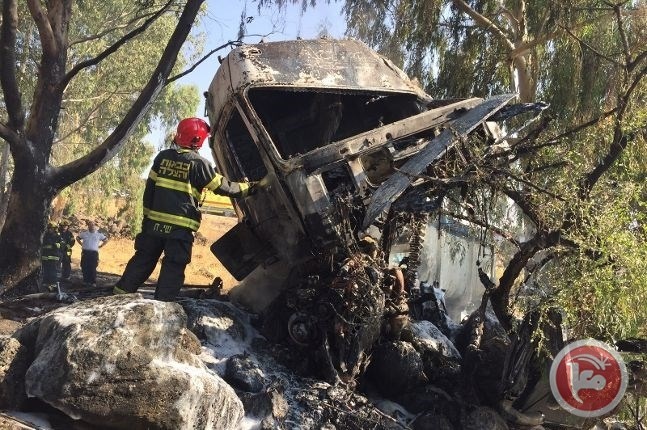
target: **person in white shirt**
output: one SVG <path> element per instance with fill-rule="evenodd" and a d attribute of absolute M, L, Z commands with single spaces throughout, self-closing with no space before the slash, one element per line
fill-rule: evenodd
<path fill-rule="evenodd" d="M 83 277 L 84 285 L 89 286 L 96 286 L 96 271 L 99 260 L 99 249 L 107 243 L 108 239 L 105 235 L 97 231 L 94 222 L 89 219 L 86 223 L 88 229 L 78 234 L 76 241 L 82 245 L 81 266 Z"/>

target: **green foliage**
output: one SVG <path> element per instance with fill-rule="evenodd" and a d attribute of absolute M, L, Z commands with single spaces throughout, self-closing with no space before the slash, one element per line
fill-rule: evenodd
<path fill-rule="evenodd" d="M 473 12 L 470 17 L 461 1 L 344 0 L 349 35 L 363 40 L 419 79 L 429 93 L 437 98 L 483 96 L 508 91 L 515 77 L 525 73 L 531 85 L 531 98 L 550 103 L 551 126 L 545 134 L 554 136 L 617 106 L 619 94 L 627 89 L 627 51 L 637 58 L 647 45 L 645 3 L 637 2 L 624 5 L 620 21 L 610 6 L 587 0 L 563 2 L 533 2 L 468 0 L 464 3 Z M 647 244 L 645 232 L 647 166 L 644 161 L 647 96 L 642 82 L 621 124 L 631 144 L 592 190 L 591 198 L 581 198 L 581 180 L 608 155 L 614 136 L 614 116 L 526 157 L 523 162 L 509 167 L 511 172 L 525 181 L 513 183 L 512 187 L 528 192 L 527 201 L 539 213 L 541 230 L 550 231 L 567 229 L 565 238 L 578 244 L 577 252 L 570 246 L 556 246 L 558 258 L 544 270 L 539 283 L 558 294 L 548 294 L 548 302 L 556 302 L 566 310 L 574 335 L 612 339 L 632 335 L 647 335 L 647 307 L 637 304 L 647 302 Z M 513 50 L 520 46 L 529 47 L 521 55 Z M 514 63 L 519 57 L 526 63 Z"/>
<path fill-rule="evenodd" d="M 182 2 L 178 2 L 145 32 L 126 44 L 99 64 L 82 71 L 65 90 L 58 131 L 52 153 L 52 165 L 61 166 L 84 155 L 105 139 L 123 117 L 149 78 L 175 26 L 177 18 L 173 11 Z M 153 123 L 164 130 L 174 127 L 182 117 L 195 115 L 199 101 L 199 90 L 194 86 L 182 86 L 172 83 L 164 89 L 144 119 L 130 137 L 123 151 L 100 169 L 62 192 L 60 197 L 67 212 L 109 215 L 116 210 L 132 225 L 138 224 L 141 189 L 141 178 L 150 162 L 154 149 L 153 144 L 145 141 Z M 68 64 L 72 65 L 95 57 L 130 31 L 139 26 L 166 1 L 133 2 L 125 0 L 110 0 L 102 2 L 80 2 L 75 4 L 70 25 L 70 44 Z M 37 74 L 39 42 L 36 28 L 26 9 L 26 4 L 20 3 L 20 33 L 18 75 L 26 107 L 30 101 Z M 185 56 L 178 57 L 175 72 L 181 71 L 189 61 L 202 51 L 203 35 L 197 34 L 189 38 Z"/>
<path fill-rule="evenodd" d="M 558 290 L 557 300 L 568 313 L 570 326 L 578 337 L 589 336 L 610 340 L 615 340 L 632 336 L 647 337 L 647 280 L 647 180 L 647 163 L 644 157 L 647 146 L 644 136 L 637 136 L 614 167 L 595 189 L 588 206 L 579 209 L 587 215 L 586 224 L 580 225 L 573 238 L 583 246 L 579 253 L 566 255 L 559 259 L 559 267 L 551 271 L 551 280 Z M 633 128 L 647 123 L 647 108 L 635 109 L 631 120 L 625 130 L 631 134 Z M 592 133 L 580 142 L 584 146 L 594 146 L 604 133 L 604 126 L 597 128 L 598 134 Z M 585 251 L 584 246 L 599 253 L 599 258 L 593 258 Z"/>

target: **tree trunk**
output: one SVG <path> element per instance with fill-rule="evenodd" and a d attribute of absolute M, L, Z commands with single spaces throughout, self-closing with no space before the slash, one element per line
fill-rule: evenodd
<path fill-rule="evenodd" d="M 72 12 L 73 0 L 52 0 L 44 3 L 39 1 L 28 2 L 30 13 L 38 28 L 42 53 L 36 86 L 34 90 L 29 116 L 25 114 L 21 101 L 20 92 L 14 69 L 10 67 L 1 69 L 0 78 L 9 123 L 2 125 L 3 137 L 10 145 L 14 166 L 5 224 L 0 232 L 0 298 L 21 295 L 38 291 L 42 237 L 51 211 L 50 206 L 53 199 L 62 189 L 90 174 L 107 162 L 119 151 L 166 83 L 182 46 L 188 35 L 204 0 L 187 0 L 173 32 L 153 74 L 122 120 L 103 143 L 84 156 L 63 166 L 53 167 L 49 162 L 52 144 L 56 135 L 64 90 L 67 84 L 86 68 L 96 65 L 130 39 L 121 39 L 96 57 L 76 64 L 73 68 L 68 70 L 68 28 Z M 17 0 L 4 0 L 0 25 L 1 42 L 0 58 L 15 67 L 16 57 Z M 168 11 L 173 2 L 169 1 L 151 17 L 148 25 Z M 146 26 L 139 28 L 144 31 Z"/>
<path fill-rule="evenodd" d="M 11 187 L 11 183 L 8 179 L 10 150 L 9 145 L 5 143 L 2 147 L 2 150 L 0 154 L 0 232 L 4 224 Z"/>
<path fill-rule="evenodd" d="M 536 90 L 533 83 L 534 81 L 530 65 L 531 57 L 521 56 L 513 58 L 513 67 L 515 74 L 510 78 L 516 80 L 515 84 L 519 97 L 521 103 L 531 103 L 535 101 L 536 95 Z"/>
<path fill-rule="evenodd" d="M 0 238 L 0 297 L 12 297 L 37 292 L 39 287 L 42 236 L 48 221 L 51 202 L 54 196 L 47 185 L 45 175 L 43 174 L 44 170 L 32 165 L 30 172 L 16 168 L 12 177 L 12 186 L 9 197 L 6 220 Z M 32 171 L 36 169 L 37 175 Z"/>

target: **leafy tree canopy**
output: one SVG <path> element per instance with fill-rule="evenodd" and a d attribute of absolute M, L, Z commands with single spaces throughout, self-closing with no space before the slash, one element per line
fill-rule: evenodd
<path fill-rule="evenodd" d="M 514 201 L 533 227 L 524 241 L 515 242 L 511 257 L 501 273 L 493 301 L 498 302 L 497 313 L 505 323 L 514 310 L 526 266 L 530 261 L 538 271 L 529 279 L 548 294 L 533 294 L 541 305 L 560 304 L 567 312 L 577 335 L 594 335 L 608 340 L 628 335 L 645 335 L 647 308 L 632 306 L 647 295 L 647 278 L 645 270 L 645 166 L 647 102 L 647 4 L 643 1 L 615 4 L 581 0 L 563 2 L 514 0 L 420 0 L 345 0 L 343 8 L 348 23 L 347 35 L 364 41 L 416 77 L 430 94 L 437 98 L 484 96 L 515 90 L 520 93 L 521 101 L 541 100 L 551 105 L 543 120 L 525 139 L 510 142 L 505 168 L 493 168 L 490 161 L 479 166 L 461 166 L 476 171 L 462 205 L 479 201 L 480 196 L 502 194 Z M 488 214 L 481 211 L 471 220 L 489 226 Z M 307 8 L 313 1 L 291 0 Z M 476 153 L 471 160 L 488 159 L 484 154 Z M 440 172 L 449 177 L 461 171 Z"/>
<path fill-rule="evenodd" d="M 0 255 L 0 294 L 19 294 L 34 289 L 38 278 L 41 240 L 53 200 L 62 190 L 86 177 L 108 163 L 119 170 L 140 165 L 147 151 L 134 150 L 114 158 L 127 143 L 139 142 L 148 130 L 146 124 L 156 117 L 163 126 L 175 122 L 197 98 L 195 89 L 188 91 L 173 87 L 173 74 L 186 64 L 182 48 L 188 38 L 192 55 L 199 52 L 200 37 L 191 37 L 194 22 L 204 4 L 204 0 L 195 0 L 79 2 L 71 0 L 25 1 L 3 0 L 0 27 L 0 85 L 3 97 L 0 137 L 9 145 L 13 166 L 10 189 L 1 196 L 7 202 L 6 217 L 0 237 L 0 247 L 8 251 Z M 110 189 L 109 179 L 125 176 L 106 172 L 100 187 L 93 191 Z M 164 90 L 166 102 L 174 105 L 154 104 Z"/>
<path fill-rule="evenodd" d="M 114 129 L 150 77 L 176 24 L 177 19 L 172 9 L 153 23 L 147 31 L 119 49 L 100 63 L 83 71 L 65 88 L 59 125 L 54 142 L 51 161 L 54 166 L 61 166 L 91 151 Z M 138 224 L 136 213 L 142 182 L 139 178 L 147 167 L 154 147 L 144 139 L 151 131 L 151 124 L 156 124 L 165 129 L 173 128 L 182 117 L 194 115 L 199 101 L 198 89 L 194 86 L 178 85 L 174 82 L 167 85 L 129 139 L 126 150 L 117 155 L 100 170 L 71 186 L 61 196 L 69 210 L 102 213 L 106 208 L 106 199 L 127 195 L 124 217 L 132 224 Z M 94 58 L 131 31 L 139 26 L 165 3 L 158 1 L 130 1 L 117 0 L 101 2 L 75 2 L 70 24 L 68 64 L 77 64 Z M 18 52 L 18 77 L 22 90 L 23 102 L 27 107 L 34 92 L 40 57 L 40 42 L 36 25 L 30 17 L 26 2 L 19 5 L 20 18 Z M 200 53 L 204 42 L 203 34 L 194 34 L 188 38 L 188 46 L 183 50 L 194 56 Z M 178 73 L 193 59 L 186 55 L 180 55 L 173 70 Z"/>

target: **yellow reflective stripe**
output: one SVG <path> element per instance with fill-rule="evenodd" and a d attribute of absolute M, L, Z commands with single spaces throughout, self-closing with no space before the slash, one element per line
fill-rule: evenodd
<path fill-rule="evenodd" d="M 147 214 L 147 217 L 152 220 L 166 223 L 178 226 L 185 227 L 189 228 L 195 231 L 199 229 L 200 224 L 198 221 L 185 217 L 170 214 L 166 213 L 149 210 Z"/>
<path fill-rule="evenodd" d="M 214 177 L 205 187 L 206 188 L 212 191 L 216 190 L 217 189 L 221 186 L 222 182 L 223 176 L 217 173 Z"/>
<path fill-rule="evenodd" d="M 151 169 L 148 176 L 148 179 L 150 179 L 154 181 L 157 179 L 157 173 L 153 170 Z"/>
<path fill-rule="evenodd" d="M 190 194 L 198 200 L 200 200 L 201 196 L 201 192 L 195 188 L 191 186 L 191 184 L 186 182 L 178 181 L 166 178 L 156 177 L 155 182 L 156 186 L 183 192 Z"/>
<path fill-rule="evenodd" d="M 241 192 L 241 196 L 243 197 L 247 196 L 250 187 L 249 183 L 245 183 L 239 183 L 239 185 Z"/>
<path fill-rule="evenodd" d="M 120 294 L 128 294 L 128 292 L 116 286 L 114 286 L 113 290 L 113 294 L 117 295 Z"/>
<path fill-rule="evenodd" d="M 148 215 L 148 214 L 150 211 L 150 209 L 146 207 L 143 207 L 143 215 L 146 215 L 144 216 Z"/>

